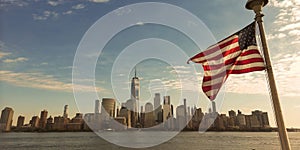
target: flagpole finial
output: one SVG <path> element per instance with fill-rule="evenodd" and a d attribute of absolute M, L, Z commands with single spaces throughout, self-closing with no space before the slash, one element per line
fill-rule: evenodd
<path fill-rule="evenodd" d="M 246 9 L 250 10 L 254 10 L 255 11 L 259 9 L 259 10 L 263 9 L 261 8 L 268 4 L 269 1 L 267 0 L 248 0 L 245 6 L 246 8 Z"/>

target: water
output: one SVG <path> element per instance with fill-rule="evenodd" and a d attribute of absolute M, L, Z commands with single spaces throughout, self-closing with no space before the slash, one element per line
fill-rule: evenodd
<path fill-rule="evenodd" d="M 237 149 L 243 150 L 247 149 L 252 150 L 268 149 L 266 150 L 280 149 L 280 145 L 277 133 L 273 132 L 265 132 L 261 133 L 255 132 L 209 132 L 202 134 L 195 132 L 183 132 L 178 135 L 169 141 L 157 146 L 146 149 L 153 150 L 174 150 L 207 149 L 228 149 L 232 150 Z M 3 150 L 17 149 L 24 150 L 40 150 L 73 149 L 78 150 L 82 149 L 87 150 L 91 150 L 95 149 L 100 150 L 116 150 L 131 149 L 117 146 L 106 141 L 100 138 L 95 134 L 91 132 L 69 132 L 67 133 L 0 133 L 0 149 Z M 289 136 L 292 149 L 296 150 L 300 149 L 300 133 L 289 133 Z M 112 136 L 119 134 L 111 132 Z"/>

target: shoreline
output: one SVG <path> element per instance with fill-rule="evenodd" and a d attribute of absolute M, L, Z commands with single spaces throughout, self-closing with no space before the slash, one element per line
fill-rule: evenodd
<path fill-rule="evenodd" d="M 265 129 L 235 129 L 225 130 L 209 129 L 204 131 L 190 130 L 184 130 L 178 131 L 181 132 L 278 132 L 278 129 L 276 128 L 269 128 Z M 0 132 L 1 133 L 57 133 L 80 132 L 95 132 L 91 130 L 78 130 L 74 131 L 60 130 L 62 131 L 56 130 L 49 130 L 49 131 L 37 129 L 33 129 L 29 130 L 18 130 L 6 132 Z M 152 131 L 157 132 L 178 132 L 177 130 L 153 130 L 141 129 L 139 130 L 115 130 L 109 131 L 103 130 L 99 130 L 99 132 L 135 132 L 133 131 L 140 132 L 148 132 Z M 300 128 L 287 128 L 287 132 L 300 132 Z"/>

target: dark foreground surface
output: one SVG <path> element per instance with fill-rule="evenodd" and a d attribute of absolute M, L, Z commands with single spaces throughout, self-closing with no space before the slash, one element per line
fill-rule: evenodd
<path fill-rule="evenodd" d="M 146 149 L 157 150 L 161 149 L 165 150 L 198 149 L 244 149 L 255 150 L 266 149 L 280 149 L 280 145 L 277 133 L 273 132 L 210 132 L 206 133 L 190 132 L 182 132 L 170 140 L 162 144 Z M 78 149 L 91 150 L 95 149 L 108 150 L 115 150 L 132 149 L 118 146 L 110 143 L 97 136 L 97 135 L 91 132 L 69 132 L 67 133 L 0 133 L 0 146 L 1 150 L 17 149 L 22 150 L 42 150 L 71 149 Z M 289 136 L 292 149 L 300 149 L 300 132 L 289 133 Z M 120 134 L 111 132 L 111 136 L 120 136 Z M 143 141 L 142 137 L 137 137 L 138 141 Z M 137 135 L 142 135 L 144 130 Z M 164 134 L 164 131 L 159 133 Z"/>

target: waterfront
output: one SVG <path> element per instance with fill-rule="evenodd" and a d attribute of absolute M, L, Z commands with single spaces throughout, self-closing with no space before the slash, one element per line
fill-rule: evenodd
<path fill-rule="evenodd" d="M 152 150 L 165 149 L 165 150 L 198 149 L 247 149 L 251 150 L 254 149 L 258 150 L 263 149 L 280 149 L 280 146 L 277 134 L 276 132 L 209 132 L 202 134 L 195 132 L 183 132 L 178 135 L 169 141 L 157 146 L 146 149 Z M 42 150 L 71 149 L 81 149 L 90 150 L 97 149 L 106 150 L 108 149 L 117 150 L 130 149 L 117 146 L 107 142 L 91 132 L 63 132 L 59 133 L 0 133 L 0 146 L 2 150 L 18 149 L 27 150 L 41 149 Z M 292 149 L 300 149 L 300 132 L 289 133 L 289 135 Z M 111 136 L 120 136 L 118 132 L 111 132 Z M 161 134 L 165 134 L 162 131 Z"/>

